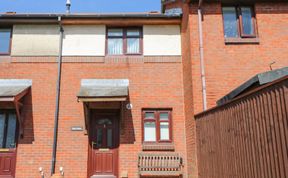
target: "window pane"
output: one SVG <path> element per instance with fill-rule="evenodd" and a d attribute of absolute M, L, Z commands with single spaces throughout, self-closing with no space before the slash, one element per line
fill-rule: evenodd
<path fill-rule="evenodd" d="M 4 145 L 3 144 L 4 135 L 5 121 L 5 115 L 4 114 L 0 114 L 0 148 L 3 148 Z"/>
<path fill-rule="evenodd" d="M 112 147 L 112 139 L 113 141 L 112 134 L 112 130 L 110 127 L 107 131 L 107 147 Z"/>
<path fill-rule="evenodd" d="M 223 10 L 224 25 L 224 29 L 225 37 L 238 37 L 237 19 L 236 11 L 235 7 L 223 7 L 222 12 Z"/>
<path fill-rule="evenodd" d="M 9 53 L 10 44 L 10 40 L 11 30 L 9 29 L 0 29 L 0 53 Z"/>
<path fill-rule="evenodd" d="M 139 38 L 128 38 L 127 41 L 127 53 L 133 54 L 140 53 L 140 42 Z"/>
<path fill-rule="evenodd" d="M 156 141 L 156 126 L 155 122 L 145 122 L 144 125 L 144 141 Z"/>
<path fill-rule="evenodd" d="M 15 143 L 16 127 L 16 122 L 17 124 L 16 115 L 14 114 L 9 114 L 8 122 L 7 135 L 6 144 L 6 148 L 13 148 L 15 147 Z"/>
<path fill-rule="evenodd" d="M 252 17 L 252 12 L 250 7 L 242 7 L 241 9 L 242 17 L 242 21 L 243 33 L 246 34 L 250 35 L 254 34 L 253 22 Z"/>
<path fill-rule="evenodd" d="M 154 119 L 155 117 L 154 118 L 154 113 L 152 112 L 146 112 L 145 114 L 145 118 L 148 119 Z"/>
<path fill-rule="evenodd" d="M 128 29 L 127 32 L 127 36 L 140 36 L 140 32 L 139 29 Z"/>
<path fill-rule="evenodd" d="M 108 29 L 108 36 L 111 37 L 119 37 L 123 36 L 123 30 L 121 29 Z"/>
<path fill-rule="evenodd" d="M 119 55 L 123 54 L 123 42 L 122 38 L 116 38 L 112 39 L 108 39 L 108 54 L 113 55 Z"/>
<path fill-rule="evenodd" d="M 169 116 L 168 112 L 166 113 L 160 113 L 160 120 L 165 120 L 165 121 L 169 120 Z"/>
<path fill-rule="evenodd" d="M 169 122 L 160 122 L 160 140 L 169 140 Z"/>

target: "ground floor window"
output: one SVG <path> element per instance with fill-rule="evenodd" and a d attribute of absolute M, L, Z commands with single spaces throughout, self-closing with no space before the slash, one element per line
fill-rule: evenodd
<path fill-rule="evenodd" d="M 16 144 L 16 138 L 17 122 L 16 113 L 13 111 L 6 111 L 0 110 L 0 148 L 15 148 Z"/>
<path fill-rule="evenodd" d="M 171 121 L 172 123 L 171 114 L 171 110 L 143 110 L 143 141 L 146 142 L 153 142 L 157 143 L 164 142 L 172 142 L 172 126 Z"/>

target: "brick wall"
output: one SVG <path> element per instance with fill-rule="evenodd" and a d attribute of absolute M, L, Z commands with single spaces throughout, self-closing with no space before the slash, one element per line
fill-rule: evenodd
<path fill-rule="evenodd" d="M 81 57 L 77 57 L 77 61 L 63 63 L 61 89 L 59 124 L 58 147 L 57 154 L 56 171 L 58 171 L 60 166 L 64 166 L 65 177 L 82 178 L 86 177 L 87 171 L 87 164 L 88 136 L 81 132 L 71 132 L 71 126 L 84 126 L 84 116 L 82 103 L 78 103 L 76 95 L 80 88 L 80 81 L 85 78 L 112 79 L 121 79 L 126 78 L 130 79 L 129 94 L 130 101 L 133 105 L 132 112 L 126 115 L 124 121 L 125 129 L 120 138 L 120 171 L 128 171 L 130 177 L 137 177 L 137 154 L 142 151 L 141 116 L 141 108 L 173 108 L 173 136 L 175 144 L 175 151 L 180 153 L 184 158 L 186 157 L 185 146 L 184 114 L 182 67 L 181 57 L 172 57 L 173 61 L 165 57 L 150 57 L 146 62 L 146 58 L 136 60 L 136 62 L 130 62 L 126 60 L 109 60 L 109 63 L 103 62 L 81 62 Z M 41 165 L 44 169 L 45 175 L 49 178 L 52 153 L 53 134 L 56 90 L 57 65 L 51 57 L 47 57 L 27 58 L 23 61 L 21 57 L 13 57 L 11 62 L 0 63 L 0 78 L 25 78 L 33 80 L 30 105 L 28 100 L 26 120 L 25 127 L 24 139 L 19 141 L 17 158 L 16 173 L 16 178 L 34 178 L 39 176 L 38 169 Z M 41 64 L 40 59 L 47 62 Z M 88 59 L 83 57 L 83 61 Z"/>
<path fill-rule="evenodd" d="M 203 4 L 204 22 L 203 20 L 204 54 L 206 77 L 208 109 L 216 105 L 216 101 L 247 80 L 256 74 L 259 73 L 270 70 L 269 64 L 274 61 L 277 62 L 271 66 L 275 69 L 288 66 L 288 53 L 287 49 L 288 43 L 288 3 L 256 3 L 255 8 L 260 44 L 230 44 L 225 45 L 224 40 L 223 23 L 220 3 Z M 192 39 L 191 40 L 191 52 L 193 88 L 194 108 L 196 114 L 202 111 L 201 81 L 200 70 L 199 44 L 197 10 L 198 4 L 192 4 L 190 7 L 190 16 L 191 20 L 190 31 Z"/>
<path fill-rule="evenodd" d="M 206 75 L 207 95 L 208 109 L 216 105 L 216 101 L 253 76 L 258 73 L 270 70 L 269 63 L 276 62 L 272 67 L 275 69 L 288 66 L 288 53 L 287 49 L 288 43 L 288 3 L 256 3 L 255 8 L 260 44 L 235 44 L 225 45 L 224 40 L 223 23 L 220 3 L 203 3 L 203 29 L 204 55 Z M 185 105 L 186 122 L 185 122 L 188 169 L 189 177 L 197 177 L 197 168 L 195 140 L 195 126 L 193 114 L 203 111 L 202 90 L 200 68 L 198 17 L 197 13 L 198 3 L 190 4 L 189 11 L 186 4 L 178 0 L 173 3 L 164 4 L 164 9 L 168 9 L 178 7 L 182 7 L 183 11 L 182 27 L 182 44 L 183 66 L 184 101 Z M 192 90 L 188 89 L 192 86 Z"/>

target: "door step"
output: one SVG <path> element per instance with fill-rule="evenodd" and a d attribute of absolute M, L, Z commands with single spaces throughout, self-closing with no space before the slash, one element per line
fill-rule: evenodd
<path fill-rule="evenodd" d="M 94 175 L 89 178 L 116 178 L 116 176 L 112 175 Z"/>

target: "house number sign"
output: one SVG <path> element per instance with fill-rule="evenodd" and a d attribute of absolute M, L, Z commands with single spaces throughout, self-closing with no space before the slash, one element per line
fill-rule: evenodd
<path fill-rule="evenodd" d="M 72 126 L 71 129 L 71 131 L 83 131 L 83 127 L 81 126 Z"/>

